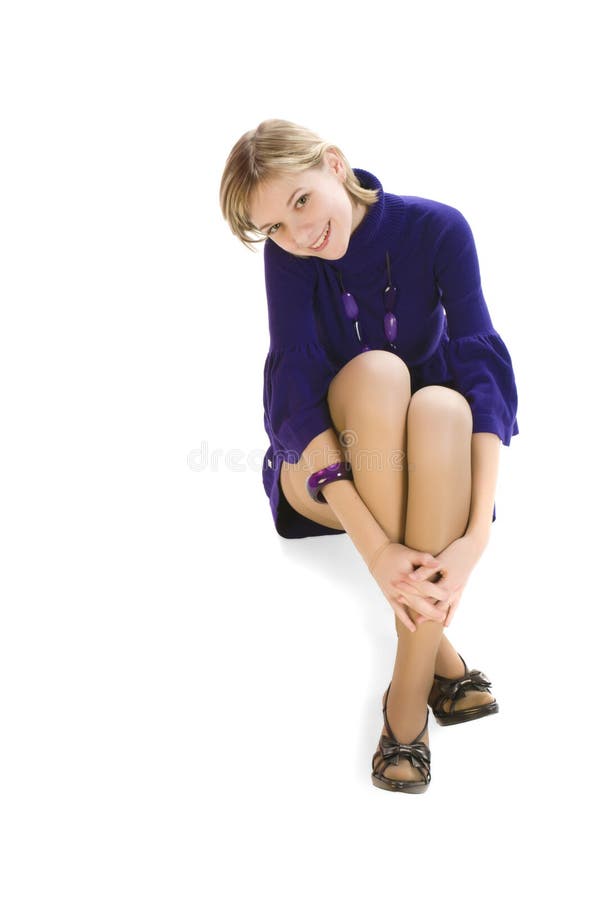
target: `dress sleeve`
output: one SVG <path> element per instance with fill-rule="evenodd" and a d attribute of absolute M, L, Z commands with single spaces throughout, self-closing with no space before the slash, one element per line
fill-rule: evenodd
<path fill-rule="evenodd" d="M 276 453 L 288 462 L 295 463 L 300 460 L 302 452 L 314 437 L 333 426 L 326 397 L 330 383 L 336 372 L 318 338 L 314 313 L 314 295 L 317 273 L 311 259 L 298 258 L 285 252 L 268 238 L 264 246 L 264 262 L 270 336 L 270 345 L 264 368 L 264 423 Z"/>
<path fill-rule="evenodd" d="M 504 445 L 509 446 L 511 437 L 520 433 L 516 416 L 518 400 L 512 361 L 506 345 L 494 327 L 482 292 L 479 263 L 472 231 L 465 217 L 455 208 L 441 204 L 443 222 L 435 247 L 435 277 L 446 314 L 449 340 L 445 352 L 449 371 L 458 389 L 468 400 L 473 416 L 473 432 L 489 432 L 497 434 Z"/>

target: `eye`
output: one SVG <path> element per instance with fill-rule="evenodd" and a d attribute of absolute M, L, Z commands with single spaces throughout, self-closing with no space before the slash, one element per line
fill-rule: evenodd
<path fill-rule="evenodd" d="M 304 200 L 309 197 L 308 193 L 305 194 L 300 196 L 296 202 L 295 206 L 303 200 Z M 268 231 L 266 234 L 269 236 L 273 233 L 272 230 L 273 229 L 277 227 L 277 225 L 273 225 Z M 304 206 L 308 204 L 304 203 L 301 205 Z"/>

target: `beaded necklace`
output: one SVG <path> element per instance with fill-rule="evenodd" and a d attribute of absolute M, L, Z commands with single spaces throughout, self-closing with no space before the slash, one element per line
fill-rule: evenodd
<path fill-rule="evenodd" d="M 391 271 L 389 254 L 387 250 L 386 254 L 387 274 L 387 284 L 383 292 L 385 305 L 384 330 L 390 349 L 394 350 L 398 349 L 394 342 L 397 336 L 398 326 L 398 319 L 393 311 L 396 303 L 397 289 L 391 282 Z M 363 341 L 359 325 L 359 309 L 354 295 L 344 289 L 341 273 L 337 271 L 341 292 L 341 298 L 346 316 L 354 323 L 356 334 L 361 346 L 361 353 L 372 349 Z"/>

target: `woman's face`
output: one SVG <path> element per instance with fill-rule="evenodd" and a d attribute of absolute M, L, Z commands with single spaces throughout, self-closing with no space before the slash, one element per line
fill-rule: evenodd
<path fill-rule="evenodd" d="M 344 186 L 345 174 L 343 163 L 334 151 L 326 151 L 321 166 L 289 175 L 278 176 L 258 187 L 253 195 L 249 211 L 254 226 L 286 251 L 297 256 L 308 257 L 312 256 L 333 260 L 341 258 L 346 252 L 351 235 L 363 219 L 367 209 L 366 205 L 352 201 Z M 327 227 L 329 232 L 325 245 L 323 241 Z"/>

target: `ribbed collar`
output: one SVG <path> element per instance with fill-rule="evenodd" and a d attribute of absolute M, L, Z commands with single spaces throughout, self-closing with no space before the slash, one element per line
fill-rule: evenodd
<path fill-rule="evenodd" d="M 324 264 L 345 275 L 351 275 L 375 264 L 385 267 L 386 235 L 386 200 L 382 185 L 378 178 L 366 170 L 359 168 L 352 168 L 362 187 L 379 190 L 377 202 L 369 207 L 363 219 L 352 234 L 345 255 L 336 260 L 322 260 Z"/>

